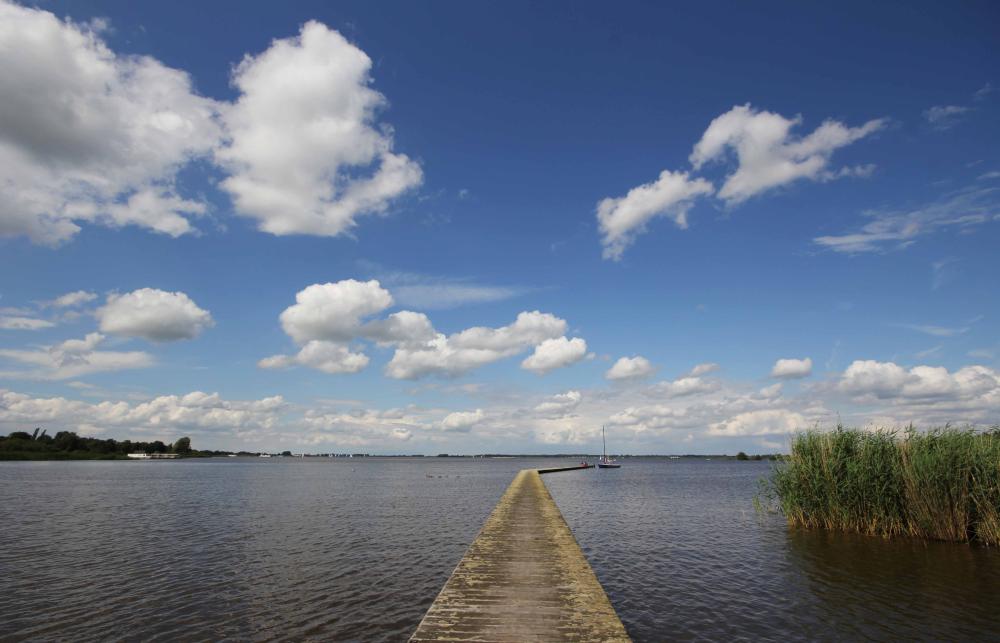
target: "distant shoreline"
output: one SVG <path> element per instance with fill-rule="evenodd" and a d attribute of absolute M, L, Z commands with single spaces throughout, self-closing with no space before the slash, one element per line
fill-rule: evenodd
<path fill-rule="evenodd" d="M 326 459 L 333 460 L 354 459 L 457 459 L 585 459 L 596 459 L 601 454 L 526 454 L 504 455 L 436 455 L 406 454 L 356 454 L 350 455 L 300 454 L 285 456 L 278 454 L 269 454 L 272 459 Z M 0 461 L 145 461 L 118 454 L 71 453 L 42 453 L 14 452 L 12 453 L 0 453 Z M 712 460 L 743 461 L 738 456 L 715 454 L 703 455 L 616 455 L 617 458 L 680 460 Z M 218 453 L 203 455 L 186 455 L 168 460 L 155 461 L 176 461 L 196 459 L 239 459 L 243 460 L 260 458 L 260 454 L 253 453 L 235 454 Z M 746 461 L 776 461 L 782 459 L 779 454 L 747 457 Z"/>

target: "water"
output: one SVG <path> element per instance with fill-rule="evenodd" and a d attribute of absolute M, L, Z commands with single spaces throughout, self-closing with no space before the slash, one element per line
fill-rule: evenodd
<path fill-rule="evenodd" d="M 410 634 L 517 470 L 564 463 L 558 460 L 384 459 L 279 459 L 164 462 L 0 463 L 0 639 L 144 640 L 197 639 L 398 641 Z M 879 539 L 788 530 L 779 518 L 758 518 L 750 504 L 757 478 L 767 472 L 768 463 L 629 459 L 621 470 L 559 473 L 544 478 L 627 628 L 636 640 L 940 639 L 983 640 L 1000 631 L 1000 552 L 982 547 Z"/>

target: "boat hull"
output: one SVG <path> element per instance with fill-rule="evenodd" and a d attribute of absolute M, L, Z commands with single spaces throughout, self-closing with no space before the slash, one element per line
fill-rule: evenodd
<path fill-rule="evenodd" d="M 617 464 L 604 464 L 598 463 L 597 466 L 599 468 L 612 468 L 614 469 L 621 468 L 621 465 Z"/>

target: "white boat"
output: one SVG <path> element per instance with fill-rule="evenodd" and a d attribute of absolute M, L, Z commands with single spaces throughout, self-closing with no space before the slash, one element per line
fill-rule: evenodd
<path fill-rule="evenodd" d="M 271 455 L 266 453 L 262 453 L 258 456 L 261 458 L 270 458 L 271 456 Z"/>
<path fill-rule="evenodd" d="M 598 468 L 619 468 L 622 466 L 613 459 L 608 457 L 606 451 L 606 443 L 605 428 L 602 424 L 602 431 L 603 453 L 602 457 L 598 460 L 597 465 Z"/>

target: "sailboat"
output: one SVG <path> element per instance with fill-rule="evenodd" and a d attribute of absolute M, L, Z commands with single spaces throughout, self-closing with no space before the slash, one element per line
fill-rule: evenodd
<path fill-rule="evenodd" d="M 602 431 L 603 453 L 602 457 L 598 460 L 597 467 L 600 468 L 619 468 L 622 466 L 615 461 L 615 460 L 608 457 L 606 450 L 606 441 L 605 428 L 602 424 Z"/>

